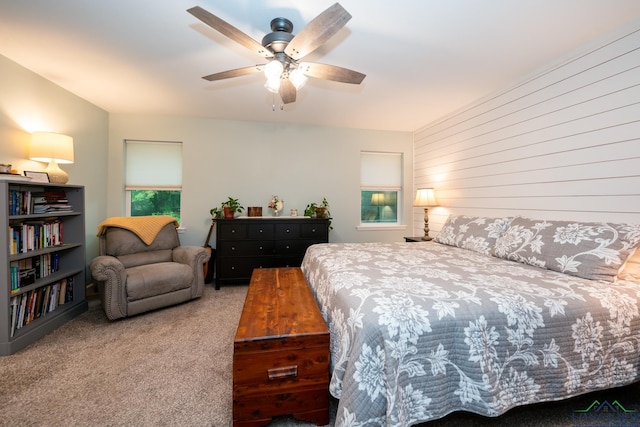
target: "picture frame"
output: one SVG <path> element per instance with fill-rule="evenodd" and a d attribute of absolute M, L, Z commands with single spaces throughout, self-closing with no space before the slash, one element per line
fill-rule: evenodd
<path fill-rule="evenodd" d="M 25 176 L 31 178 L 33 183 L 34 182 L 40 182 L 49 183 L 50 181 L 49 177 L 47 172 L 33 171 L 26 171 L 25 169 L 24 174 Z"/>

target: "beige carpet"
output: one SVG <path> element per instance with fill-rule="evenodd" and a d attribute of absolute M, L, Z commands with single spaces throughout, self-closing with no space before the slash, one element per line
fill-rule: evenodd
<path fill-rule="evenodd" d="M 89 311 L 63 326 L 41 340 L 14 355 L 0 358 L 0 424 L 15 426 L 230 426 L 232 421 L 231 377 L 233 340 L 247 288 L 243 286 L 224 287 L 218 292 L 207 286 L 202 298 L 177 306 L 114 322 L 107 321 L 97 300 L 90 301 Z M 298 424 L 285 417 L 277 425 Z"/>
<path fill-rule="evenodd" d="M 229 286 L 217 291 L 208 285 L 202 298 L 185 304 L 114 322 L 106 319 L 97 300 L 92 300 L 88 311 L 17 354 L 0 358 L 0 426 L 231 426 L 232 382 L 231 376 L 233 339 L 246 292 L 247 286 Z M 595 399 L 591 394 L 577 400 L 556 404 L 539 405 L 512 411 L 496 420 L 465 414 L 456 414 L 425 426 L 461 425 L 472 426 L 484 425 L 499 426 L 521 425 L 539 426 L 571 425 L 572 410 L 584 408 Z M 640 410 L 639 387 L 604 392 L 598 398 L 623 401 L 626 407 Z M 279 417 L 271 423 L 271 427 L 308 426 L 289 417 Z M 331 420 L 335 419 L 335 402 L 331 409 Z"/>

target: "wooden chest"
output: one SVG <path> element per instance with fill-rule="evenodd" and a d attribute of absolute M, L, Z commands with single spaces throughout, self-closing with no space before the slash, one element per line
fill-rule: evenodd
<path fill-rule="evenodd" d="M 297 419 L 325 425 L 329 422 L 328 404 L 329 358 L 329 331 L 300 268 L 261 268 L 253 271 L 248 291 L 234 341 L 233 372 L 233 418 L 235 426 L 257 426 L 266 424 L 275 416 L 291 414 Z"/>

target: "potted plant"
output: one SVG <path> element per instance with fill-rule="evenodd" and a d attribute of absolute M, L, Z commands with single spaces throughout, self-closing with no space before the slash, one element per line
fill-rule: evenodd
<path fill-rule="evenodd" d="M 221 205 L 225 218 L 233 218 L 235 215 L 235 213 L 240 213 L 243 211 L 244 207 L 240 205 L 239 201 L 229 196 L 227 201 L 223 202 Z"/>
<path fill-rule="evenodd" d="M 214 219 L 225 218 L 233 218 L 236 213 L 240 213 L 244 208 L 240 204 L 238 200 L 230 197 L 229 196 L 227 201 L 221 203 L 220 207 L 215 207 L 210 210 L 210 214 Z"/>
<path fill-rule="evenodd" d="M 314 218 L 329 218 L 329 230 L 332 230 L 333 228 L 331 225 L 331 214 L 329 208 L 329 204 L 326 198 L 323 197 L 322 202 L 318 203 L 313 202 L 308 204 L 305 209 L 304 215 Z"/>

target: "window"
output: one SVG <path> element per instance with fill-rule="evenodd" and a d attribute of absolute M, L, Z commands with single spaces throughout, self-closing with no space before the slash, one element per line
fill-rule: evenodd
<path fill-rule="evenodd" d="M 402 153 L 361 152 L 361 224 L 398 224 L 402 185 Z"/>
<path fill-rule="evenodd" d="M 128 216 L 157 215 L 168 215 L 173 217 L 180 223 L 180 213 L 182 170 L 182 144 L 178 142 L 134 141 L 125 141 L 125 179 L 126 211 Z"/>

